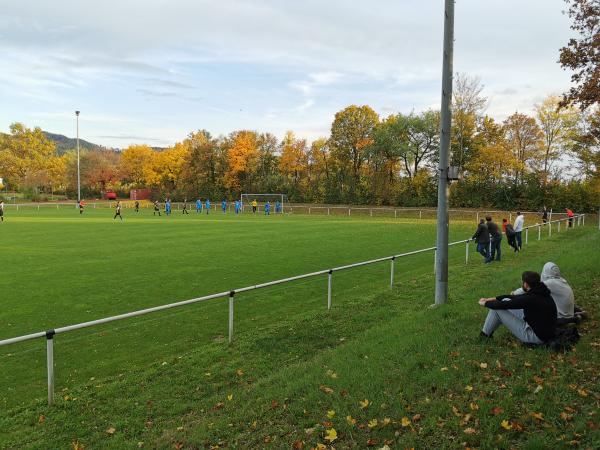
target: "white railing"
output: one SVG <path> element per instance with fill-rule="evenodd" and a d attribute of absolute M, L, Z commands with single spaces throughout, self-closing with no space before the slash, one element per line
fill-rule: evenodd
<path fill-rule="evenodd" d="M 422 249 L 332 268 L 286 278 L 250 286 L 244 287 L 187 300 L 144 309 L 96 320 L 81 323 L 29 334 L 7 339 L 0 340 L 0 347 L 39 338 L 46 338 L 47 348 L 47 364 L 48 404 L 52 405 L 54 401 L 54 356 L 53 347 L 55 335 L 108 323 L 192 304 L 219 298 L 228 298 L 229 304 L 228 329 L 228 342 L 231 343 L 233 339 L 234 321 L 234 296 L 241 293 L 300 280 L 324 275 L 328 276 L 327 299 L 327 309 L 330 310 L 332 305 L 332 289 L 333 273 L 354 268 L 383 262 L 390 261 L 390 289 L 394 284 L 395 259 L 433 251 L 434 255 L 434 274 L 437 255 L 437 246 Z M 538 234 L 537 240 L 541 239 L 543 226 L 548 228 L 548 236 L 552 235 L 553 224 L 557 225 L 557 232 L 561 231 L 561 222 L 570 221 L 571 226 L 585 225 L 585 214 L 575 216 L 571 219 L 567 218 L 560 219 L 541 224 L 536 224 L 524 227 L 525 235 L 525 244 L 528 244 L 529 236 L 529 229 L 537 228 Z M 449 243 L 449 247 L 461 244 L 466 244 L 465 257 L 465 264 L 469 264 L 469 244 L 473 238 Z"/>
<path fill-rule="evenodd" d="M 352 216 L 352 212 L 360 212 L 363 216 L 367 214 L 371 217 L 375 214 L 388 213 L 396 218 L 403 214 L 409 214 L 420 219 L 427 218 L 426 216 L 435 217 L 438 209 L 432 208 L 405 208 L 383 207 L 328 205 L 294 204 L 288 203 L 282 206 L 284 214 L 298 212 L 310 215 L 316 212 L 322 215 L 343 215 Z M 62 203 L 5 203 L 5 208 L 14 208 L 18 211 L 30 208 L 38 210 L 52 208 L 58 209 L 67 208 L 77 209 L 77 204 L 72 202 Z M 502 215 L 506 216 L 511 223 L 514 215 L 511 211 L 491 210 L 449 209 L 449 213 L 464 216 L 473 216 L 477 222 L 487 214 Z M 115 204 L 114 200 L 104 202 L 85 202 L 85 209 L 114 209 Z M 216 213 L 222 212 L 221 201 L 211 203 L 211 212 Z M 135 200 L 125 199 L 121 200 L 124 209 L 133 209 Z M 172 211 L 182 211 L 183 202 L 172 202 Z M 522 214 L 530 217 L 535 216 L 540 217 L 542 212 L 532 211 L 523 211 Z M 145 209 L 153 208 L 153 204 L 147 201 L 141 201 L 140 208 Z M 187 205 L 188 212 L 196 211 L 195 201 L 190 201 Z M 566 216 L 567 213 L 549 212 L 549 220 L 552 221 L 553 216 Z M 251 209 L 249 204 L 245 204 L 240 214 L 248 214 Z M 233 202 L 227 202 L 227 211 L 231 212 L 234 208 Z M 262 204 L 258 204 L 258 211 L 263 212 Z M 206 214 L 206 209 L 203 202 L 201 211 Z M 271 205 L 271 214 L 275 215 L 274 205 Z M 164 211 L 164 203 L 161 203 L 161 212 Z"/>

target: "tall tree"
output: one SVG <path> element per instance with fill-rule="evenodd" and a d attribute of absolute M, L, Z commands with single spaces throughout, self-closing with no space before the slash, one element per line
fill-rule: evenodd
<path fill-rule="evenodd" d="M 520 168 L 514 172 L 514 178 L 517 183 L 522 182 L 526 168 L 535 168 L 539 166 L 542 144 L 542 133 L 534 118 L 517 112 L 507 118 L 504 122 L 504 128 L 506 135 L 507 147 L 514 155 L 520 164 Z"/>
<path fill-rule="evenodd" d="M 292 131 L 288 131 L 281 143 L 281 155 L 279 161 L 279 168 L 282 174 L 287 180 L 291 182 L 294 188 L 297 189 L 299 184 L 300 178 L 307 166 L 307 158 L 306 141 L 296 139 Z"/>
<path fill-rule="evenodd" d="M 570 88 L 569 92 L 564 95 L 563 104 L 578 104 L 582 110 L 600 103 L 600 0 L 565 0 L 568 5 L 567 13 L 573 22 L 570 28 L 578 33 L 579 37 L 570 39 L 567 45 L 560 50 L 560 63 L 563 68 L 574 71 L 571 80 L 574 85 Z"/>
<path fill-rule="evenodd" d="M 257 171 L 259 158 L 258 143 L 258 137 L 256 132 L 245 130 L 232 133 L 228 141 L 229 145 L 227 156 L 228 160 L 228 166 L 227 171 L 224 176 L 224 181 L 227 187 L 233 192 L 238 193 L 252 189 L 255 175 Z"/>
<path fill-rule="evenodd" d="M 477 152 L 473 141 L 477 130 L 477 121 L 483 114 L 487 106 L 487 98 L 482 95 L 484 87 L 479 78 L 475 77 L 470 77 L 466 74 L 458 73 L 454 79 L 453 95 L 452 102 L 452 134 L 451 147 L 452 155 L 451 159 L 452 163 L 462 169 L 469 160 Z"/>
<path fill-rule="evenodd" d="M 560 109 L 560 97 L 552 95 L 545 99 L 542 103 L 535 105 L 536 116 L 543 138 L 543 151 L 541 172 L 543 184 L 547 184 L 552 164 L 563 156 L 567 154 L 569 145 L 573 139 L 575 130 L 579 119 L 579 114 L 571 107 L 567 107 Z"/>
<path fill-rule="evenodd" d="M 151 149 L 148 145 L 131 145 L 123 150 L 121 156 L 121 171 L 124 182 L 133 184 L 136 187 L 141 187 L 145 185 L 146 181 L 144 175 L 144 167 L 149 164 L 155 155 L 155 151 Z"/>
<path fill-rule="evenodd" d="M 375 111 L 367 105 L 361 106 L 352 105 L 337 113 L 331 128 L 330 146 L 332 154 L 339 162 L 341 167 L 345 170 L 349 169 L 352 176 L 353 183 L 355 187 L 359 185 L 361 170 L 366 157 L 366 151 L 373 142 L 373 134 L 376 126 L 379 121 L 379 117 Z"/>

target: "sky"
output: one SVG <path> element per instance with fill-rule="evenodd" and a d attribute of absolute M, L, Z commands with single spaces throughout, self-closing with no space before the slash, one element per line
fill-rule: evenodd
<path fill-rule="evenodd" d="M 216 136 L 243 129 L 271 132 L 281 138 L 288 129 L 309 140 L 328 136 L 335 113 L 350 104 L 368 104 L 382 116 L 440 107 L 444 0 L 373 0 L 366 2 L 343 0 L 51 0 L 2 0 L 0 15 L 0 131 L 7 131 L 13 121 L 72 137 L 76 134 L 75 110 L 80 110 L 79 129 L 81 138 L 104 146 L 122 148 L 137 142 L 166 147 L 184 139 L 189 132 L 205 128 Z M 559 50 L 572 35 L 563 0 L 456 0 L 454 70 L 480 79 L 489 102 L 487 113 L 500 121 L 516 111 L 532 114 L 534 105 L 550 94 L 567 91 L 571 76 L 558 65 Z"/>

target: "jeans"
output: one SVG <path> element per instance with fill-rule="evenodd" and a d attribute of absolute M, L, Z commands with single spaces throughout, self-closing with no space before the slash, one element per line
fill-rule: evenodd
<path fill-rule="evenodd" d="M 485 262 L 489 262 L 490 261 L 489 248 L 489 243 L 477 243 L 477 250 L 481 255 L 485 257 Z"/>
<path fill-rule="evenodd" d="M 487 316 L 482 330 L 486 335 L 491 336 L 496 329 L 502 324 L 506 326 L 513 335 L 520 341 L 524 343 L 537 344 L 542 344 L 543 342 L 537 336 L 529 325 L 524 319 L 524 315 L 523 310 L 518 309 L 516 310 L 492 310 L 490 309 Z"/>
<path fill-rule="evenodd" d="M 522 247 L 522 231 L 517 231 L 515 235 L 518 247 L 520 250 Z"/>
<path fill-rule="evenodd" d="M 491 251 L 490 260 L 494 260 L 495 257 L 496 261 L 500 261 L 501 259 L 501 245 L 502 237 L 500 236 L 501 237 L 496 237 L 492 239 L 491 244 Z"/>

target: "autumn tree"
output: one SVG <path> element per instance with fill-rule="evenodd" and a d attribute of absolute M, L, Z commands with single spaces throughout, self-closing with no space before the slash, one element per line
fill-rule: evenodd
<path fill-rule="evenodd" d="M 542 103 L 535 105 L 536 116 L 542 135 L 542 163 L 541 172 L 543 184 L 547 184 L 551 167 L 555 161 L 566 155 L 573 138 L 579 118 L 579 114 L 571 107 L 560 108 L 560 97 L 552 95 L 545 99 Z"/>
<path fill-rule="evenodd" d="M 228 140 L 228 150 L 227 155 L 228 167 L 224 177 L 224 182 L 227 187 L 236 194 L 245 191 L 251 190 L 258 167 L 259 157 L 257 132 L 244 130 L 232 133 Z"/>
<path fill-rule="evenodd" d="M 0 135 L 0 172 L 5 180 L 5 183 L 18 188 L 24 181 L 38 179 L 41 174 L 47 167 L 48 162 L 55 152 L 55 145 L 45 137 L 41 129 L 37 127 L 33 129 L 29 129 L 20 123 L 14 123 L 10 125 L 10 134 L 6 135 Z"/>
<path fill-rule="evenodd" d="M 405 170 L 409 178 L 414 178 L 423 166 L 434 162 L 436 153 L 439 148 L 439 139 L 440 115 L 439 111 L 428 110 L 419 114 L 412 113 L 407 115 L 398 114 L 397 119 L 399 128 L 404 130 L 405 136 L 405 142 L 401 157 L 403 161 Z"/>
<path fill-rule="evenodd" d="M 465 74 L 458 73 L 454 79 L 452 107 L 451 160 L 451 164 L 462 168 L 476 152 L 474 137 L 477 131 L 477 122 L 487 107 L 487 98 L 483 96 L 482 92 L 484 87 L 478 77 L 470 77 Z"/>
<path fill-rule="evenodd" d="M 283 176 L 289 181 L 290 181 L 294 188 L 298 187 L 301 175 L 307 170 L 307 158 L 306 141 L 296 139 L 292 131 L 288 131 L 282 141 L 279 162 L 279 168 Z"/>
<path fill-rule="evenodd" d="M 571 38 L 566 47 L 561 48 L 559 61 L 563 68 L 574 71 L 570 79 L 574 85 L 564 96 L 562 105 L 571 104 L 579 105 L 581 109 L 586 109 L 594 105 L 600 104 L 600 0 L 565 0 L 568 5 L 567 15 L 572 19 L 571 29 L 578 34 L 578 38 Z"/>
<path fill-rule="evenodd" d="M 147 145 L 131 145 L 123 150 L 121 154 L 120 168 L 124 183 L 129 183 L 137 187 L 142 187 L 146 185 L 146 180 L 144 176 L 145 167 L 152 164 L 152 160 L 155 156 L 156 152 Z"/>
<path fill-rule="evenodd" d="M 379 121 L 379 118 L 376 112 L 368 106 L 360 106 L 352 105 L 336 113 L 331 129 L 330 146 L 332 154 L 337 161 L 344 175 L 349 171 L 351 175 L 352 184 L 355 189 L 360 183 L 361 170 L 366 158 L 366 153 L 369 147 L 373 142 L 373 135 L 375 128 Z"/>
<path fill-rule="evenodd" d="M 534 118 L 517 112 L 507 118 L 504 122 L 504 128 L 508 150 L 512 152 L 520 164 L 519 169 L 514 172 L 514 178 L 517 183 L 522 181 L 524 173 L 527 167 L 533 168 L 539 166 L 542 144 L 542 133 Z"/>

